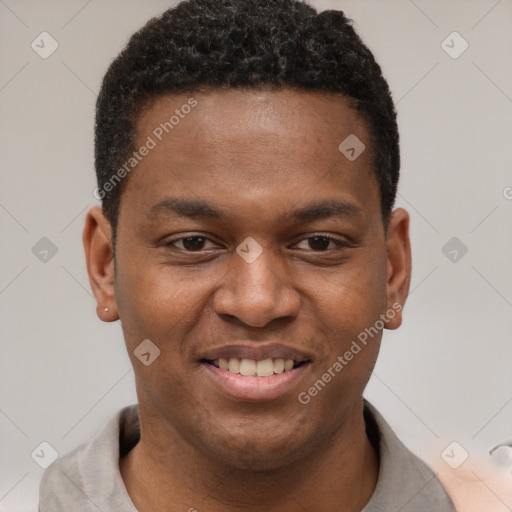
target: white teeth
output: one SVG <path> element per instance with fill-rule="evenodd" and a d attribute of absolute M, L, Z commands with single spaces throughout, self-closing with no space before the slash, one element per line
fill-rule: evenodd
<path fill-rule="evenodd" d="M 284 359 L 275 359 L 274 362 L 274 373 L 281 373 L 283 372 L 285 367 L 285 363 Z"/>
<path fill-rule="evenodd" d="M 240 362 L 239 370 L 241 375 L 248 376 L 254 376 L 256 373 L 256 361 L 254 360 L 246 359 L 242 359 Z"/>
<path fill-rule="evenodd" d="M 284 361 L 284 370 L 287 371 L 291 370 L 292 369 L 294 364 L 293 360 L 289 359 Z"/>
<path fill-rule="evenodd" d="M 239 373 L 240 369 L 240 360 L 237 358 L 230 358 L 229 361 L 228 365 L 228 369 L 231 373 L 235 373 L 235 374 Z"/>
<path fill-rule="evenodd" d="M 291 358 L 286 360 L 281 358 L 275 359 L 268 358 L 268 359 L 258 361 L 250 359 L 245 359 L 233 358 L 225 359 L 221 358 L 213 361 L 214 366 L 232 373 L 247 376 L 269 377 L 275 374 L 279 374 L 283 372 L 292 370 L 294 366 L 294 362 Z"/>
<path fill-rule="evenodd" d="M 258 376 L 263 377 L 267 377 L 273 375 L 274 371 L 274 364 L 272 359 L 265 359 L 267 360 L 258 361 L 256 365 L 256 372 Z"/>

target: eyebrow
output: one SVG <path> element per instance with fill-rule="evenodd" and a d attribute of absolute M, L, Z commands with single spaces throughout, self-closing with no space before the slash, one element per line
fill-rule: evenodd
<path fill-rule="evenodd" d="M 147 217 L 152 219 L 162 213 L 162 214 L 174 217 L 181 217 L 195 219 L 213 219 L 220 220 L 229 216 L 224 210 L 209 204 L 205 201 L 172 197 L 166 197 L 150 208 Z M 343 218 L 359 216 L 363 213 L 362 209 L 355 204 L 333 199 L 314 202 L 301 207 L 286 214 L 285 217 L 295 221 L 304 223 L 334 217 Z"/>
<path fill-rule="evenodd" d="M 352 203 L 343 202 L 338 200 L 329 200 L 325 201 L 315 202 L 304 206 L 292 212 L 290 216 L 291 218 L 300 222 L 311 222 L 315 220 L 319 220 L 333 217 L 344 218 L 357 216 L 362 214 L 363 212 L 361 208 Z"/>
<path fill-rule="evenodd" d="M 179 198 L 166 197 L 150 209 L 147 215 L 148 218 L 152 218 L 162 213 L 172 216 L 185 217 L 197 219 L 204 219 L 208 218 L 221 219 L 224 215 L 223 211 L 201 200 L 194 200 Z"/>

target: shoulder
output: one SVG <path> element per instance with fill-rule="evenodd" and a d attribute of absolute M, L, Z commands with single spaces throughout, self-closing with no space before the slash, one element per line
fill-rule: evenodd
<path fill-rule="evenodd" d="M 369 402 L 365 401 L 364 413 L 368 436 L 377 450 L 379 459 L 379 474 L 376 488 L 369 502 L 363 512 L 377 512 L 391 510 L 400 510 L 404 512 L 423 512 L 432 510 L 438 512 L 455 512 L 455 507 L 449 495 L 432 470 L 400 441 L 389 425 L 375 408 Z"/>
<path fill-rule="evenodd" d="M 135 404 L 122 409 L 108 422 L 94 439 L 80 446 L 57 460 L 44 471 L 39 488 L 39 512 L 52 512 L 70 510 L 77 512 L 83 512 L 96 511 L 101 501 L 114 499 L 121 494 L 124 500 L 126 491 L 119 470 L 120 440 L 124 434 L 125 427 L 133 429 L 134 422 L 138 426 L 138 408 Z"/>

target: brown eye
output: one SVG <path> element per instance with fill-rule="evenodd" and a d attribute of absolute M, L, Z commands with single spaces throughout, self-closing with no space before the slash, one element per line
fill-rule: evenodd
<path fill-rule="evenodd" d="M 328 250 L 330 242 L 333 240 L 329 238 L 321 236 L 316 236 L 308 239 L 309 241 L 309 247 L 314 250 L 317 251 L 323 251 Z"/>
<path fill-rule="evenodd" d="M 348 246 L 346 242 L 338 239 L 332 236 L 324 235 L 315 235 L 306 238 L 300 241 L 297 245 L 303 244 L 303 247 L 299 247 L 300 249 L 305 250 L 311 250 L 317 252 L 324 252 L 329 251 L 335 249 L 341 249 Z M 331 242 L 333 244 L 330 246 Z"/>
<path fill-rule="evenodd" d="M 207 238 L 201 237 L 191 237 L 183 239 L 183 247 L 187 250 L 193 251 L 202 249 L 204 246 L 206 239 Z"/>
<path fill-rule="evenodd" d="M 201 236 L 193 236 L 189 237 L 185 237 L 173 240 L 165 244 L 169 246 L 174 246 L 178 248 L 190 252 L 195 252 L 199 251 L 203 249 L 205 244 L 208 240 L 208 238 Z"/>

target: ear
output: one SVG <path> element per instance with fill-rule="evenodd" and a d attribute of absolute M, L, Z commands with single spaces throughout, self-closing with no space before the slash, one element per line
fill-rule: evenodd
<path fill-rule="evenodd" d="M 386 323 L 386 328 L 391 330 L 396 329 L 402 324 L 402 310 L 408 295 L 410 285 L 412 261 L 411 260 L 411 249 L 409 235 L 409 222 L 410 218 L 408 212 L 401 208 L 392 211 L 387 231 L 386 248 L 387 246 L 387 310 L 395 310 L 396 314 L 391 318 L 387 318 Z"/>
<path fill-rule="evenodd" d="M 114 264 L 111 225 L 100 207 L 96 206 L 88 211 L 83 232 L 83 242 L 86 259 L 87 270 L 91 287 L 97 302 L 97 314 L 100 319 L 106 322 L 111 322 L 119 319 L 115 295 Z"/>

